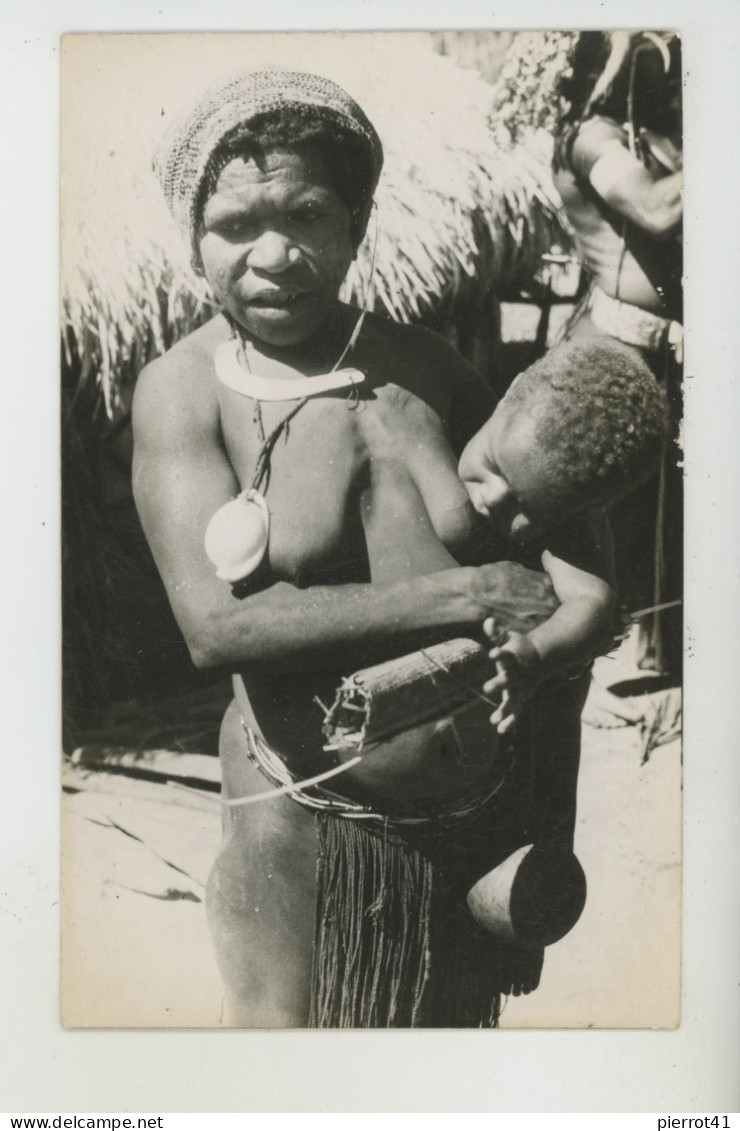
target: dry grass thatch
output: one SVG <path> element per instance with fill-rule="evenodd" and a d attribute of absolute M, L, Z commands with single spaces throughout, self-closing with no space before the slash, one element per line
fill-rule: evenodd
<path fill-rule="evenodd" d="M 495 81 L 489 121 L 494 137 L 502 145 L 517 145 L 533 132 L 543 130 L 550 134 L 554 132 L 558 111 L 558 81 L 570 65 L 571 56 L 580 33 L 576 31 L 526 31 L 515 34 L 507 50 L 503 65 Z"/>
<path fill-rule="evenodd" d="M 147 169 L 124 166 L 114 153 L 83 173 L 85 188 L 67 189 L 62 234 L 62 339 L 65 361 L 76 374 L 80 387 L 95 379 L 102 394 L 107 415 L 113 419 L 119 406 L 123 386 L 133 381 L 144 364 L 194 328 L 203 316 L 211 311 L 207 286 L 191 270 L 188 255 Z"/>
<path fill-rule="evenodd" d="M 501 133 L 495 142 L 488 125 L 493 89 L 477 74 L 435 54 L 429 34 L 354 35 L 338 36 L 104 36 L 65 41 L 63 115 L 63 197 L 62 288 L 63 341 L 67 360 L 83 384 L 96 380 L 109 416 L 116 416 L 122 394 L 144 364 L 211 313 L 207 289 L 194 274 L 149 168 L 149 154 L 171 114 L 198 87 L 229 66 L 274 62 L 330 75 L 352 92 L 375 123 L 386 147 L 386 165 L 377 194 L 378 230 L 375 270 L 376 304 L 400 320 L 420 320 L 471 283 L 499 287 L 524 280 L 535 271 L 541 254 L 564 235 L 560 202 L 550 182 L 548 139 L 530 133 L 513 152 Z M 371 258 L 371 232 L 345 282 L 345 298 L 360 303 L 368 292 Z"/>
<path fill-rule="evenodd" d="M 505 62 L 508 50 L 517 32 L 510 31 L 497 31 L 474 29 L 433 32 L 434 49 L 441 55 L 451 57 L 459 66 L 476 71 L 487 82 L 492 84 L 496 81 Z"/>

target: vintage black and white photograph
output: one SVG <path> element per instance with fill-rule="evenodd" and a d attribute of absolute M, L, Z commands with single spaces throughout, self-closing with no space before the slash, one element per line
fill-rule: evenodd
<path fill-rule="evenodd" d="M 69 1029 L 675 1029 L 681 1022 L 681 863 L 683 591 L 683 38 L 673 27 L 593 30 L 65 34 L 61 49 L 61 301 L 63 721 L 61 1022 Z"/>

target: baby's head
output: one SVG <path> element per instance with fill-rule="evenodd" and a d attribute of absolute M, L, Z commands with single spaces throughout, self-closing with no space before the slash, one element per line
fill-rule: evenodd
<path fill-rule="evenodd" d="M 501 533 L 524 542 L 628 493 L 656 469 L 668 434 L 668 413 L 665 393 L 636 351 L 612 339 L 596 338 L 557 346 L 517 377 L 487 423 L 472 439 L 461 456 L 459 471 L 476 511 L 489 518 Z"/>

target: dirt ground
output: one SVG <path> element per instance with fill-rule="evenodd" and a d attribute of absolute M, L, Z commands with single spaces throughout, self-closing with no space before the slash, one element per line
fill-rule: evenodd
<path fill-rule="evenodd" d="M 204 884 L 221 835 L 218 796 L 68 765 L 64 771 L 63 1020 L 68 1027 L 225 1027 L 222 987 L 211 949 L 204 912 Z M 656 747 L 643 764 L 643 731 L 603 711 L 602 692 L 593 690 L 584 717 L 601 725 L 584 724 L 576 850 L 588 878 L 589 896 L 582 918 L 570 934 L 547 950 L 540 989 L 527 997 L 507 999 L 501 1028 L 671 1028 L 679 1023 L 681 867 L 681 755 L 678 737 Z M 179 755 L 178 764 L 182 773 L 218 778 L 218 763 L 214 757 Z M 164 765 L 173 756 L 163 752 L 156 757 Z"/>

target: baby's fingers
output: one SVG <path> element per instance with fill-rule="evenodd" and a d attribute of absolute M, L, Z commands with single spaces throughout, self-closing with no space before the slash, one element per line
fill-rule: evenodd
<path fill-rule="evenodd" d="M 504 690 L 502 696 L 501 702 L 494 712 L 490 715 L 490 723 L 500 732 L 501 725 L 504 724 L 510 713 L 510 697 L 508 692 Z"/>
<path fill-rule="evenodd" d="M 510 710 L 507 705 L 503 704 L 490 716 L 490 721 L 499 735 L 505 735 L 513 726 L 516 721 L 516 716 Z"/>
<path fill-rule="evenodd" d="M 489 659 L 495 661 L 497 672 L 503 672 L 512 671 L 517 669 L 519 665 L 516 657 L 505 647 L 495 647 L 489 650 L 488 655 Z"/>
<path fill-rule="evenodd" d="M 505 689 L 508 684 L 508 675 L 504 670 L 500 670 L 497 675 L 483 685 L 482 689 L 483 693 L 488 695 L 496 692 L 500 689 Z"/>
<path fill-rule="evenodd" d="M 513 714 L 508 714 L 497 726 L 497 732 L 502 735 L 506 734 L 514 725 L 516 721 L 516 716 Z"/>

